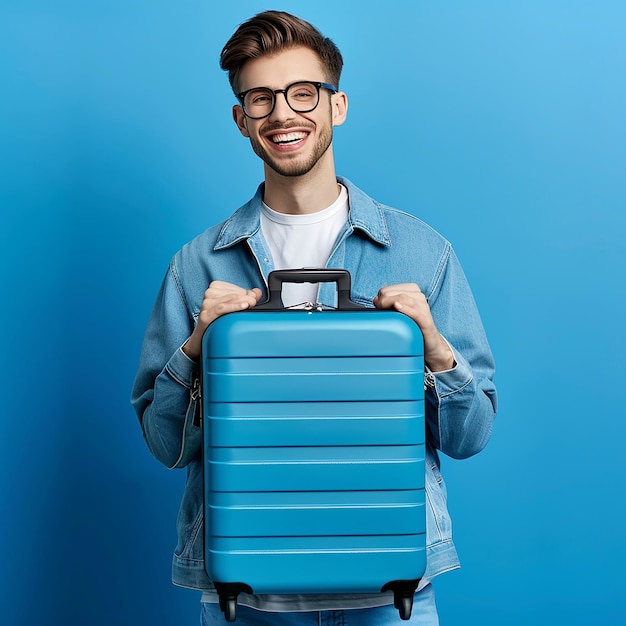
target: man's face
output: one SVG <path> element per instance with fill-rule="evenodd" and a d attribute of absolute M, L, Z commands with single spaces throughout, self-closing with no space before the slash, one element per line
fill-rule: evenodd
<path fill-rule="evenodd" d="M 242 134 L 249 138 L 254 151 L 271 170 L 283 176 L 293 177 L 307 175 L 320 161 L 333 156 L 329 154 L 333 133 L 333 126 L 342 123 L 345 116 L 345 97 L 342 93 L 331 96 L 329 91 L 321 89 L 319 103 L 313 111 L 306 113 L 297 113 L 291 109 L 282 93 L 277 94 L 274 109 L 267 118 L 253 119 L 246 117 L 241 106 L 234 106 L 233 116 Z M 282 89 L 298 81 L 316 81 L 323 82 L 327 80 L 318 56 L 309 48 L 293 48 L 272 56 L 262 57 L 248 61 L 242 69 L 239 79 L 239 92 L 254 88 L 267 87 L 273 90 Z"/>

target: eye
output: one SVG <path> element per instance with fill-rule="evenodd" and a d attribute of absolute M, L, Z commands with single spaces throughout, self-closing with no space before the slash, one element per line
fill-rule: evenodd
<path fill-rule="evenodd" d="M 248 93 L 246 97 L 246 101 L 247 105 L 252 106 L 266 106 L 267 104 L 272 102 L 273 96 L 271 92 L 264 90 L 259 90 Z"/>
<path fill-rule="evenodd" d="M 290 97 L 299 101 L 304 101 L 312 99 L 316 96 L 316 90 L 314 86 L 307 84 L 300 84 L 298 85 L 294 85 L 290 90 Z"/>

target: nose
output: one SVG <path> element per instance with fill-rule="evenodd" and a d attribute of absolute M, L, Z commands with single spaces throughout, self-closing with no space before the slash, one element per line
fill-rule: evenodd
<path fill-rule="evenodd" d="M 275 93 L 275 99 L 274 108 L 268 119 L 278 121 L 291 118 L 294 114 L 294 112 L 288 104 L 285 90 L 277 90 Z"/>

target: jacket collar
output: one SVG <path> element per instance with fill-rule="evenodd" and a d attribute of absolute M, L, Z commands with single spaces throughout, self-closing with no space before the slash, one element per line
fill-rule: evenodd
<path fill-rule="evenodd" d="M 391 242 L 382 207 L 347 179 L 339 176 L 338 181 L 348 189 L 350 210 L 348 220 L 352 228 L 360 230 L 374 241 L 382 245 L 390 246 Z M 225 222 L 219 235 L 214 249 L 219 250 L 232 246 L 255 235 L 260 229 L 260 218 L 264 186 L 262 182 L 253 198 L 241 207 Z"/>

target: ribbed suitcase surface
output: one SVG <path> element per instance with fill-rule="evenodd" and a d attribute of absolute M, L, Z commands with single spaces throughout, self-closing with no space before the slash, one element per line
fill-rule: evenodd
<path fill-rule="evenodd" d="M 248 311 L 222 316 L 209 326 L 203 340 L 203 384 L 207 574 L 217 583 L 235 583 L 254 593 L 377 593 L 389 582 L 419 579 L 425 570 L 423 346 L 421 333 L 414 321 L 394 311 L 364 310 L 360 311 Z"/>

